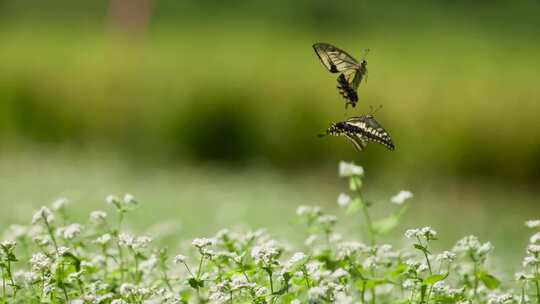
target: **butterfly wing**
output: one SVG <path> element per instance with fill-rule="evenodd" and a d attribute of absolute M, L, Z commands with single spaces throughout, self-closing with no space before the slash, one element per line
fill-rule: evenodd
<path fill-rule="evenodd" d="M 353 127 L 357 128 L 358 132 L 365 136 L 367 140 L 378 143 L 384 146 L 390 150 L 394 150 L 395 147 L 390 136 L 386 130 L 374 119 L 372 115 L 362 115 L 364 116 L 354 117 L 347 120 L 346 123 Z"/>
<path fill-rule="evenodd" d="M 351 134 L 346 134 L 345 136 L 349 141 L 354 146 L 356 150 L 360 152 L 364 150 L 367 146 L 368 142 L 367 138 L 362 136 L 358 134 L 350 135 Z"/>
<path fill-rule="evenodd" d="M 342 72 L 348 70 L 352 70 L 360 68 L 360 63 L 350 55 L 346 52 L 330 44 L 326 43 L 315 43 L 313 47 L 317 55 L 323 64 L 330 72 L 335 73 Z"/>
<path fill-rule="evenodd" d="M 354 82 L 358 77 L 358 70 L 348 70 L 339 75 L 337 79 L 338 83 L 337 87 L 340 94 L 343 98 L 347 100 L 346 106 L 350 103 L 354 108 L 358 100 L 357 87 L 358 89 L 359 82 Z"/>

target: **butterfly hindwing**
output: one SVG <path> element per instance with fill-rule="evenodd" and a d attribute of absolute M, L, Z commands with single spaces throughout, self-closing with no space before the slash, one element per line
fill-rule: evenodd
<path fill-rule="evenodd" d="M 390 136 L 386 130 L 374 119 L 372 115 L 361 115 L 363 116 L 353 117 L 341 122 L 334 123 L 326 130 L 325 135 L 340 136 L 345 136 L 358 151 L 363 151 L 367 146 L 369 141 L 381 144 L 390 150 L 394 150 L 395 147 Z"/>
<path fill-rule="evenodd" d="M 362 116 L 350 118 L 346 122 L 351 125 L 357 127 L 366 136 L 369 141 L 375 142 L 383 145 L 390 150 L 394 150 L 395 147 L 389 134 L 374 118 L 372 115 L 362 115 Z"/>

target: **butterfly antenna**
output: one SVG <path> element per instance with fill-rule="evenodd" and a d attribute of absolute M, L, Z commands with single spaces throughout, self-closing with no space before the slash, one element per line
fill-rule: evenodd
<path fill-rule="evenodd" d="M 363 61 L 364 60 L 365 60 L 367 56 L 370 51 L 370 49 L 368 48 L 366 49 L 364 49 Z"/>
<path fill-rule="evenodd" d="M 382 107 L 384 106 L 380 105 L 376 108 L 375 108 L 371 105 L 370 104 L 370 108 L 371 114 L 369 115 L 373 115 L 381 109 L 382 109 Z"/>

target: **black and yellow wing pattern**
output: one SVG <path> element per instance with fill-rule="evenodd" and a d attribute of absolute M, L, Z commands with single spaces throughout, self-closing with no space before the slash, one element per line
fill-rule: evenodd
<path fill-rule="evenodd" d="M 373 115 L 361 115 L 363 116 L 352 117 L 344 121 L 334 123 L 322 134 L 320 136 L 330 135 L 335 136 L 344 136 L 352 143 L 356 150 L 363 151 L 367 146 L 368 142 L 374 142 L 382 145 L 390 150 L 394 150 L 395 147 L 389 134 L 374 118 Z"/>
<path fill-rule="evenodd" d="M 363 59 L 360 63 L 344 50 L 327 43 L 316 43 L 312 46 L 320 60 L 327 69 L 332 73 L 340 73 L 337 79 L 338 83 L 337 87 L 339 92 L 346 100 L 346 108 L 349 104 L 355 107 L 358 100 L 357 90 L 364 76 L 367 72 L 367 62 Z"/>

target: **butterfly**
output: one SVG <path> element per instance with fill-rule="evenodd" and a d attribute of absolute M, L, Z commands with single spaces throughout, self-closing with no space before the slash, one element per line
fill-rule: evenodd
<path fill-rule="evenodd" d="M 395 147 L 390 136 L 386 130 L 375 120 L 373 115 L 361 115 L 363 116 L 352 117 L 340 122 L 332 123 L 325 133 L 319 134 L 319 138 L 327 135 L 336 136 L 344 136 L 352 143 L 356 150 L 363 151 L 367 146 L 369 142 L 374 142 L 382 145 L 390 150 L 394 150 Z"/>
<path fill-rule="evenodd" d="M 332 73 L 340 73 L 337 79 L 339 93 L 345 98 L 346 102 L 345 108 L 347 108 L 349 104 L 355 107 L 358 100 L 358 96 L 357 91 L 360 83 L 365 75 L 367 75 L 367 61 L 363 58 L 361 62 L 359 62 L 346 52 L 328 43 L 314 43 L 313 47 L 317 55 L 325 67 Z M 365 50 L 366 54 L 370 50 Z"/>

